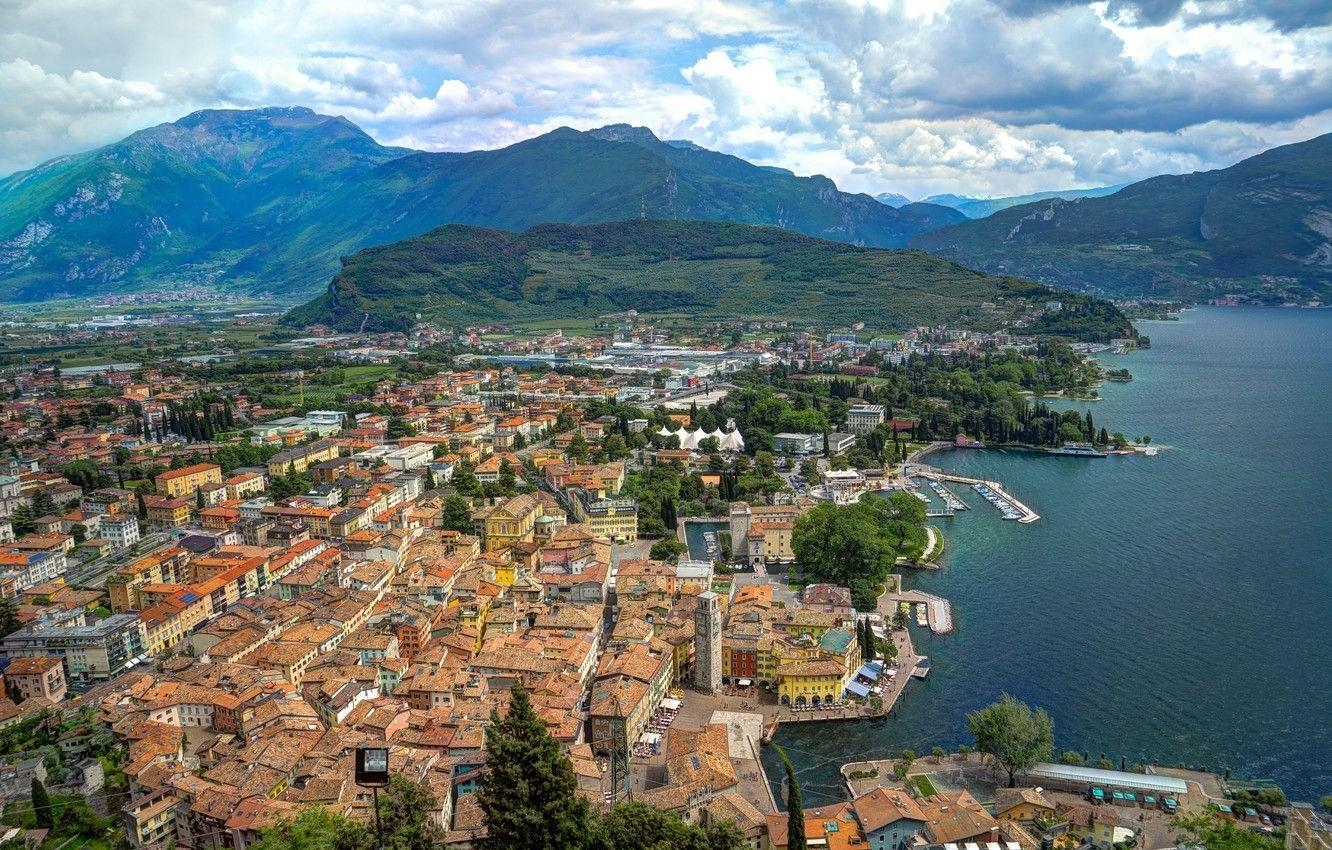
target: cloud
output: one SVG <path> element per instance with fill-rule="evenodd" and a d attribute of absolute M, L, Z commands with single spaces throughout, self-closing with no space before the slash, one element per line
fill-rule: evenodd
<path fill-rule="evenodd" d="M 1166 171 L 1219 167 L 1271 145 L 1332 130 L 1332 5 L 1320 0 L 813 0 L 581 0 L 574 8 L 537 0 L 179 0 L 165 7 L 153 0 L 0 0 L 0 172 L 29 167 L 51 156 L 105 143 L 145 126 L 210 106 L 304 105 L 350 118 L 382 142 L 437 150 L 502 146 L 564 124 L 584 129 L 623 121 L 801 173 L 825 173 L 849 189 L 919 195 L 942 191 L 1002 193 L 1127 181 Z"/>

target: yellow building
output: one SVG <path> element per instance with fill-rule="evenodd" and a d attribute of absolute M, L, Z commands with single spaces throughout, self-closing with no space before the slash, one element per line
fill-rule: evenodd
<path fill-rule="evenodd" d="M 541 506 L 538 500 L 529 494 L 521 494 L 505 500 L 496 505 L 484 508 L 474 516 L 474 521 L 479 525 L 485 551 L 495 551 L 517 543 L 530 542 L 534 539 L 535 522 L 541 513 Z"/>
<path fill-rule="evenodd" d="M 155 584 L 174 584 L 182 582 L 185 577 L 185 568 L 191 553 L 175 546 L 150 553 L 113 573 L 108 583 L 111 610 L 115 613 L 123 613 L 130 610 L 141 610 L 146 607 L 137 592 L 141 586 Z"/>
<path fill-rule="evenodd" d="M 618 542 L 631 543 L 636 541 L 638 536 L 638 510 L 636 501 L 632 499 L 603 500 L 589 503 L 585 509 L 585 522 L 596 536 Z"/>
<path fill-rule="evenodd" d="M 147 509 L 149 525 L 157 529 L 169 529 L 182 527 L 188 524 L 192 516 L 193 501 L 185 498 L 146 498 L 145 503 Z"/>
<path fill-rule="evenodd" d="M 175 499 L 188 496 L 192 497 L 199 488 L 209 484 L 221 484 L 223 480 L 220 466 L 213 464 L 197 464 L 192 466 L 166 471 L 155 477 L 157 491 L 168 498 Z"/>
<path fill-rule="evenodd" d="M 283 476 L 291 472 L 300 473 L 305 472 L 311 465 L 338 458 L 340 453 L 338 443 L 331 440 L 321 440 L 305 445 L 297 446 L 280 452 L 272 456 L 268 462 L 269 476 Z"/>
<path fill-rule="evenodd" d="M 841 663 L 832 660 L 795 661 L 782 665 L 777 670 L 778 693 L 781 704 L 798 707 L 835 702 L 841 698 L 849 673 Z"/>

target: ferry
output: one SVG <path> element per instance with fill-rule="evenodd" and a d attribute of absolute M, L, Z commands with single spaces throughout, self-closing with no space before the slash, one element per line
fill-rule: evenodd
<path fill-rule="evenodd" d="M 1108 457 L 1106 453 L 1097 451 L 1091 443 L 1068 443 L 1056 448 L 1046 448 L 1045 452 L 1053 455 L 1079 457 L 1100 458 Z"/>

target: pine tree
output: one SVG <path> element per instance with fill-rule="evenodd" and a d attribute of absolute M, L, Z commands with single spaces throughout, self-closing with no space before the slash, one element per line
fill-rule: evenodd
<path fill-rule="evenodd" d="M 804 829 L 803 806 L 800 789 L 793 766 L 783 748 L 774 744 L 774 749 L 778 753 L 786 775 L 788 824 L 786 847 L 790 850 L 808 850 Z"/>
<path fill-rule="evenodd" d="M 142 520 L 146 520 L 148 516 L 148 513 L 145 500 L 141 490 L 135 490 L 136 502 L 138 517 Z"/>
<path fill-rule="evenodd" d="M 36 827 L 40 829 L 51 829 L 54 825 L 54 820 L 52 806 L 48 792 L 40 779 L 33 777 L 31 784 L 31 801 L 35 819 Z"/>
<path fill-rule="evenodd" d="M 495 713 L 485 735 L 488 771 L 484 778 L 478 796 L 488 833 L 484 846 L 496 850 L 564 850 L 583 846 L 590 831 L 588 802 L 576 794 L 577 784 L 571 764 L 532 707 L 527 693 L 516 680 L 512 687 L 507 715 L 502 719 Z"/>

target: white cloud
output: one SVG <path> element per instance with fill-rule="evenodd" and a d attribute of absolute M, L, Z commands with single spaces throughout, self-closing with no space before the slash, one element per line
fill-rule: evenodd
<path fill-rule="evenodd" d="M 113 140 L 144 126 L 208 106 L 303 105 L 349 117 L 383 142 L 443 150 L 504 145 L 563 124 L 583 129 L 623 121 L 802 173 L 827 173 L 847 189 L 920 195 L 943 191 L 1001 193 L 1129 181 L 1156 173 L 1222 166 L 1262 148 L 1332 130 L 1332 15 L 1316 0 L 1236 2 L 1229 0 L 798 0 L 779 6 L 763 0 L 582 0 L 574 6 L 538 0 L 178 0 L 168 6 L 149 0 L 5 0 L 0 25 L 0 172 L 32 166 L 42 159 Z"/>

